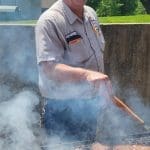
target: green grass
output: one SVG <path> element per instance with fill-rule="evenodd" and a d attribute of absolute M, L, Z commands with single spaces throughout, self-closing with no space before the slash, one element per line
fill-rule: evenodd
<path fill-rule="evenodd" d="M 150 23 L 150 15 L 137 15 L 133 16 L 118 16 L 104 17 L 100 17 L 99 19 L 101 23 Z"/>
<path fill-rule="evenodd" d="M 102 24 L 108 23 L 106 24 L 117 23 L 115 24 L 120 23 L 150 23 L 150 15 L 137 15 L 133 16 L 118 16 L 104 17 L 100 17 L 99 19 Z M 0 21 L 0 25 L 10 25 L 12 24 L 17 25 L 15 24 L 19 25 L 17 24 L 22 25 L 35 25 L 37 21 L 38 20 L 22 20 L 20 21 Z"/>
<path fill-rule="evenodd" d="M 13 25 L 11 24 L 15 25 L 19 25 L 17 24 L 22 25 L 35 25 L 37 21 L 38 20 L 21 20 L 17 21 L 0 21 L 0 25 Z"/>

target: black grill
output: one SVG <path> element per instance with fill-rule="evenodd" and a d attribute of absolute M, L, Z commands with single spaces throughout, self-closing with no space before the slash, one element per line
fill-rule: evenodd
<path fill-rule="evenodd" d="M 142 133 L 131 135 L 129 135 L 125 137 L 120 138 L 120 141 L 116 141 L 118 142 L 115 144 L 129 145 L 137 145 L 150 146 L 150 132 L 144 132 L 146 133 Z M 91 149 L 93 142 L 94 141 L 73 141 L 75 142 L 65 143 L 60 143 L 49 146 L 40 146 L 45 150 L 45 149 L 47 150 L 52 149 L 50 150 L 55 150 L 59 148 L 60 147 L 65 147 L 65 150 L 91 150 Z M 114 144 L 115 145 L 111 144 L 113 145 L 109 145 L 110 147 L 116 145 Z M 101 144 L 105 144 L 107 143 L 103 143 Z M 109 140 L 108 138 L 107 140 Z"/>
<path fill-rule="evenodd" d="M 122 139 L 124 145 L 125 144 L 137 144 L 150 146 L 150 132 L 146 132 L 148 133 L 141 133 L 133 135 L 127 137 Z"/>

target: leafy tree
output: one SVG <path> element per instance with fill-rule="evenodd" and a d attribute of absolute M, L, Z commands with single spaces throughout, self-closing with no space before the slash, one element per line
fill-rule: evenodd
<path fill-rule="evenodd" d="M 123 5 L 118 1 L 120 0 L 101 0 L 101 3 L 100 1 L 99 6 L 97 10 L 97 14 L 100 16 L 109 16 L 120 15 L 120 7 Z"/>
<path fill-rule="evenodd" d="M 96 10 L 97 9 L 99 4 L 101 0 L 87 0 L 86 4 L 90 6 Z"/>
<path fill-rule="evenodd" d="M 131 15 L 135 14 L 135 11 L 138 5 L 138 0 L 120 0 L 120 3 L 123 4 L 120 8 L 122 16 L 123 15 Z"/>
<path fill-rule="evenodd" d="M 150 14 L 150 0 L 87 0 L 87 5 L 88 5 L 94 8 L 97 12 L 98 16 L 108 16 L 121 15 L 125 15 L 142 14 L 140 13 L 144 14 L 146 12 Z M 145 10 L 144 8 L 145 6 Z"/>
<path fill-rule="evenodd" d="M 142 3 L 145 8 L 146 11 L 149 15 L 150 13 L 150 0 L 141 0 Z"/>
<path fill-rule="evenodd" d="M 138 5 L 136 9 L 135 14 L 146 14 L 146 11 L 143 5 L 140 0 L 138 0 Z"/>

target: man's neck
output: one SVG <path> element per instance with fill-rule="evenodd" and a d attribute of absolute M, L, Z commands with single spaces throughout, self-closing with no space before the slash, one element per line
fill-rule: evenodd
<path fill-rule="evenodd" d="M 83 19 L 83 9 L 73 9 L 75 10 L 71 9 L 80 19 Z"/>
<path fill-rule="evenodd" d="M 69 0 L 64 0 L 65 3 L 72 11 L 73 12 L 81 19 L 83 20 L 84 7 L 75 7 L 73 4 L 72 6 L 72 2 Z"/>

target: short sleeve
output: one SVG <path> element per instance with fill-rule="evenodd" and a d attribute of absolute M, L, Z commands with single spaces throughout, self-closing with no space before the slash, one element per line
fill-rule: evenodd
<path fill-rule="evenodd" d="M 35 30 L 36 49 L 37 58 L 37 62 L 38 64 L 43 61 L 48 61 L 61 62 L 63 57 L 64 51 L 64 47 L 59 37 L 58 32 L 56 29 L 55 25 L 52 21 L 48 20 L 39 20 L 36 25 Z"/>
<path fill-rule="evenodd" d="M 97 22 L 97 23 L 99 27 L 99 33 L 98 40 L 100 44 L 100 48 L 102 52 L 104 52 L 105 46 L 105 39 L 103 33 L 101 29 L 101 24 L 99 19 L 94 9 L 88 6 L 85 7 L 87 8 L 89 13 L 90 13 L 90 15 L 94 17 Z"/>

